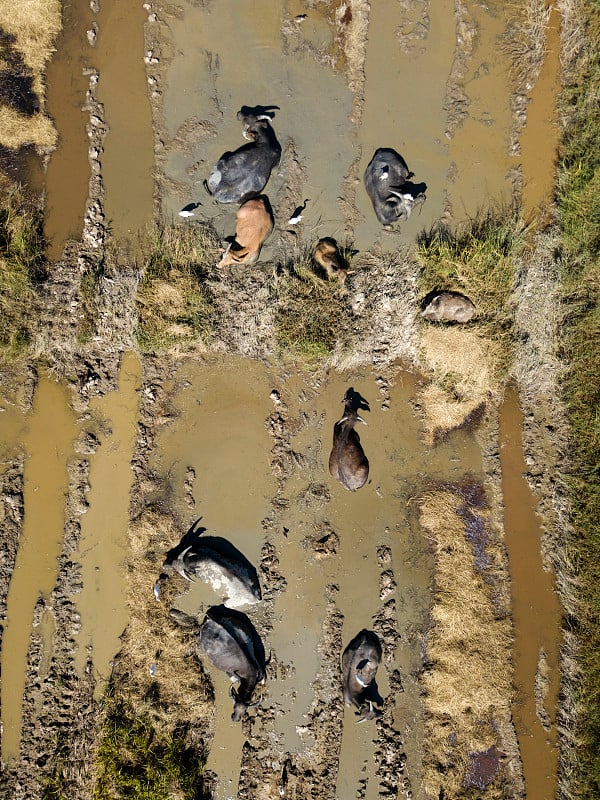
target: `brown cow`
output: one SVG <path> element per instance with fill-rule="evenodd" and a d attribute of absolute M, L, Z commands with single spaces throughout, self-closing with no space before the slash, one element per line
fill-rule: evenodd
<path fill-rule="evenodd" d="M 342 286 L 345 282 L 348 272 L 347 265 L 341 254 L 335 239 L 331 237 L 325 237 L 320 239 L 315 248 L 314 255 L 315 260 L 326 272 L 329 278 L 337 277 Z"/>
<path fill-rule="evenodd" d="M 363 486 L 368 479 L 369 471 L 369 463 L 360 442 L 360 438 L 354 427 L 357 422 L 368 423 L 358 415 L 356 403 L 357 394 L 350 388 L 344 398 L 345 408 L 343 417 L 334 425 L 333 438 L 333 444 L 329 460 L 329 470 L 331 475 L 350 491 L 355 491 Z"/>
<path fill-rule="evenodd" d="M 223 251 L 223 255 L 217 266 L 221 268 L 233 264 L 254 264 L 258 259 L 263 242 L 273 230 L 273 217 L 268 199 L 262 195 L 244 202 L 238 209 L 235 235 L 227 248 Z"/>

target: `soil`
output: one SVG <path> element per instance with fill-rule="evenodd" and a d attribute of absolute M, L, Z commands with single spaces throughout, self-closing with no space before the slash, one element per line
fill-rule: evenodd
<path fill-rule="evenodd" d="M 92 797 L 105 686 L 109 676 L 138 709 L 150 710 L 167 730 L 185 723 L 189 745 L 208 756 L 205 790 L 216 798 L 340 798 L 427 797 L 427 713 L 421 675 L 429 669 L 427 642 L 436 580 L 436 552 L 419 523 L 415 501 L 433 486 L 471 484 L 486 487 L 498 561 L 506 563 L 499 450 L 498 414 L 503 387 L 493 387 L 453 430 L 433 437 L 425 417 L 431 375 L 423 351 L 426 323 L 419 319 L 415 272 L 404 255 L 406 246 L 437 221 L 464 220 L 488 200 L 509 200 L 521 190 L 523 170 L 517 146 L 524 125 L 498 37 L 507 29 L 501 5 L 402 2 L 385 11 L 376 4 L 284 1 L 277 16 L 270 1 L 258 2 L 240 26 L 237 5 L 209 2 L 146 4 L 144 61 L 137 57 L 127 86 L 106 65 L 112 50 L 101 34 L 115 22 L 112 3 L 95 8 L 85 63 L 85 116 L 89 175 L 85 209 L 69 207 L 64 186 L 47 186 L 65 201 L 70 227 L 49 229 L 54 259 L 40 297 L 34 361 L 3 373 L 1 490 L 3 505 L 0 599 L 3 645 L 13 637 L 18 646 L 2 652 L 2 791 L 8 798 L 33 800 L 59 780 L 64 797 Z M 137 267 L 133 240 L 153 214 L 176 220 L 179 209 L 193 200 L 222 235 L 233 233 L 235 209 L 215 205 L 201 186 L 221 152 L 242 145 L 238 108 L 258 104 L 278 104 L 273 123 L 284 152 L 268 186 L 277 224 L 256 268 L 222 278 L 218 304 L 224 321 L 212 353 L 140 356 L 135 339 Z M 229 538 L 259 570 L 264 600 L 247 611 L 272 655 L 260 704 L 234 725 L 227 679 L 196 652 L 193 628 L 180 628 L 169 615 L 171 605 L 201 620 L 206 607 L 221 600 L 204 587 L 172 582 L 158 604 L 151 590 L 165 554 L 199 517 L 209 533 Z M 566 510 L 553 478 L 565 450 L 554 345 L 559 322 L 546 308 L 556 290 L 548 239 L 539 235 L 531 261 L 523 265 L 513 299 L 520 343 L 513 375 L 524 414 L 523 450 L 531 492 L 543 522 L 541 549 L 546 569 L 559 569 Z M 314 369 L 273 359 L 272 332 L 261 308 L 261 287 L 281 251 L 331 235 L 358 249 L 347 300 L 356 318 L 357 344 L 351 353 L 340 351 Z M 398 232 L 383 231 L 361 186 L 363 170 L 377 146 L 394 146 L 428 188 L 428 202 Z M 359 725 L 341 698 L 340 655 L 346 643 L 364 626 L 378 633 L 385 653 L 376 680 L 384 702 L 382 718 Z M 326 471 L 332 432 L 349 385 L 371 406 L 360 437 L 370 462 L 370 481 L 356 493 L 346 492 Z M 465 761 L 493 753 L 493 768 L 478 797 L 523 796 L 529 772 L 546 766 L 524 762 L 511 723 L 503 724 L 497 740 L 475 753 L 459 742 Z M 559 669 L 546 642 L 525 685 L 544 728 L 556 732 L 557 718 L 546 697 Z M 138 160 L 120 135 L 118 148 L 110 142 L 125 117 L 110 103 L 127 96 L 141 129 Z M 100 266 L 92 335 L 82 342 L 82 278 Z M 57 480 L 48 500 L 36 491 L 35 460 Z M 126 192 L 117 188 L 128 157 L 137 167 Z M 52 428 L 51 450 L 62 456 L 57 467 L 45 455 L 42 432 Z M 301 226 L 286 225 L 290 213 L 308 197 Z M 554 165 L 537 161 L 528 175 L 532 184 Z M 117 33 L 143 27 L 133 12 Z M 146 171 L 153 138 L 154 195 Z M 50 570 L 40 580 L 33 567 L 43 558 Z M 103 259 L 109 243 L 119 252 L 115 262 Z M 82 237 L 68 238 L 81 223 Z"/>

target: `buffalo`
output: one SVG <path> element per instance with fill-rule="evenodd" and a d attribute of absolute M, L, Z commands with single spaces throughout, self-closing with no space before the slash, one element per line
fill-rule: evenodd
<path fill-rule="evenodd" d="M 233 152 L 225 152 L 211 171 L 208 180 L 204 182 L 205 189 L 220 203 L 239 203 L 261 192 L 268 181 L 271 171 L 279 162 L 281 155 L 281 146 L 271 125 L 269 114 L 246 114 L 240 111 L 236 117 L 242 121 L 244 137 L 251 140 L 249 144 L 244 145 Z"/>
<path fill-rule="evenodd" d="M 357 715 L 361 717 L 361 721 L 377 718 L 381 716 L 381 711 L 373 707 L 373 702 L 381 703 L 375 679 L 376 673 L 381 661 L 382 653 L 381 645 L 377 636 L 374 632 L 363 629 L 352 639 L 344 650 L 342 656 L 342 679 L 344 700 L 347 705 L 355 705 L 358 709 Z"/>
<path fill-rule="evenodd" d="M 471 300 L 466 296 L 458 292 L 450 291 L 446 291 L 435 294 L 425 305 L 425 308 L 421 311 L 421 316 L 430 321 L 435 322 L 452 322 L 465 323 L 471 320 L 475 312 L 475 307 Z"/>
<path fill-rule="evenodd" d="M 414 184 L 408 180 L 414 175 L 408 168 L 403 158 L 394 150 L 390 148 L 378 148 L 364 172 L 364 185 L 373 205 L 374 210 L 380 223 L 385 226 L 390 226 L 402 219 L 408 220 L 414 206 L 422 204 L 426 199 L 425 191 L 427 187 L 423 184 Z"/>
<path fill-rule="evenodd" d="M 253 696 L 257 686 L 265 681 L 267 663 L 265 659 L 265 652 L 262 640 L 248 617 L 243 613 L 229 609 L 222 605 L 209 608 L 201 625 L 198 640 L 199 649 L 206 655 L 214 666 L 228 675 L 232 682 L 240 682 L 237 691 L 232 686 L 230 692 L 235 703 L 231 719 L 238 723 L 249 707 L 257 705 L 259 701 L 253 702 Z"/>
<path fill-rule="evenodd" d="M 323 237 L 318 242 L 315 248 L 313 256 L 315 260 L 325 271 L 330 279 L 336 277 L 343 286 L 348 273 L 348 266 L 341 253 L 335 239 L 331 237 Z"/>
<path fill-rule="evenodd" d="M 333 444 L 329 460 L 329 470 L 332 477 L 340 482 L 348 490 L 355 491 L 363 486 L 368 479 L 369 471 L 369 463 L 360 442 L 360 438 L 354 427 L 358 421 L 367 424 L 365 420 L 358 415 L 357 408 L 369 408 L 367 403 L 351 388 L 346 391 L 344 399 L 345 408 L 342 418 L 334 424 L 333 439 Z"/>
<path fill-rule="evenodd" d="M 203 536 L 204 528 L 198 534 L 197 521 L 182 539 L 178 546 L 170 550 L 162 566 L 162 572 L 155 587 L 155 593 L 158 599 L 160 591 L 160 585 L 171 573 L 177 573 L 189 581 L 199 579 L 207 583 L 219 594 L 228 606 L 235 607 L 254 604 L 263 599 L 256 569 L 240 551 L 224 538 L 212 536 Z"/>

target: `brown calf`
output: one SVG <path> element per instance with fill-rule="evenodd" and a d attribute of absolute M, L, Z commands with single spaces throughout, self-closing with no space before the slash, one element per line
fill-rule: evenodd
<path fill-rule="evenodd" d="M 222 257 L 217 266 L 221 268 L 233 264 L 251 264 L 257 262 L 263 242 L 273 230 L 273 219 L 269 203 L 266 197 L 260 196 L 247 201 L 240 206 L 237 213 L 236 231 L 233 240 L 224 252 Z"/>

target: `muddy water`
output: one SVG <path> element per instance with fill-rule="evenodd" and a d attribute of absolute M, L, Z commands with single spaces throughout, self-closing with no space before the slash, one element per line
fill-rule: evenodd
<path fill-rule="evenodd" d="M 515 682 L 518 692 L 513 715 L 521 753 L 527 798 L 550 798 L 555 796 L 558 760 L 556 720 L 560 682 L 559 649 L 560 645 L 561 607 L 554 588 L 554 577 L 543 569 L 540 547 L 541 530 L 535 500 L 523 475 L 528 470 L 523 459 L 521 435 L 523 419 L 516 390 L 512 388 L 507 391 L 500 417 L 502 491 L 505 499 L 504 524 L 509 559 L 515 640 L 514 650 Z M 546 730 L 536 711 L 536 676 L 543 677 L 545 660 L 548 673 L 544 696 L 537 698 L 537 711 L 547 718 Z"/>
<path fill-rule="evenodd" d="M 66 466 L 72 451 L 72 443 L 78 430 L 64 389 L 48 377 L 42 375 L 36 390 L 32 408 L 27 417 L 23 443 L 27 455 L 24 470 L 24 503 L 25 511 L 23 529 L 7 599 L 7 619 L 2 648 L 2 723 L 3 727 L 2 760 L 7 761 L 18 756 L 21 732 L 22 704 L 25 681 L 25 669 L 35 604 L 41 595 L 48 601 L 57 575 L 57 561 L 63 539 L 64 505 L 68 482 Z M 51 647 L 51 641 L 45 641 L 45 648 Z"/>
<path fill-rule="evenodd" d="M 456 182 L 449 188 L 449 196 L 455 218 L 462 219 L 475 216 L 477 212 L 487 208 L 490 203 L 510 203 L 513 190 L 509 172 L 517 163 L 515 157 L 509 156 L 509 132 L 512 125 L 512 114 L 510 106 L 509 60 L 502 50 L 500 39 L 506 28 L 503 3 L 495 1 L 486 4 L 468 3 L 469 22 L 476 31 L 471 55 L 466 66 L 464 81 L 468 115 L 456 130 L 449 146 L 450 161 L 457 166 Z"/>
<path fill-rule="evenodd" d="M 291 179 L 283 173 L 284 161 L 273 173 L 266 189 L 274 208 L 277 224 L 285 226 L 287 215 L 306 198 L 310 199 L 302 224 L 303 231 L 312 236 L 339 236 L 344 233 L 345 216 L 338 203 L 346 173 L 353 159 L 353 145 L 348 131 L 352 99 L 343 77 L 320 65 L 310 53 L 307 41 L 317 38 L 331 42 L 333 34 L 316 10 L 311 11 L 306 27 L 296 26 L 294 35 L 300 37 L 292 50 L 284 44 L 280 28 L 288 13 L 283 2 L 276 8 L 271 0 L 262 0 L 244 8 L 233 0 L 223 0 L 217 5 L 193 6 L 184 2 L 182 18 L 168 21 L 177 48 L 168 72 L 163 105 L 164 120 L 169 136 L 178 138 L 171 145 L 167 162 L 167 173 L 172 189 L 162 202 L 167 218 L 175 216 L 182 205 L 193 200 L 202 202 L 202 216 L 212 218 L 221 232 L 229 234 L 235 226 L 235 206 L 217 206 L 204 191 L 201 184 L 224 151 L 236 149 L 245 143 L 235 114 L 244 105 L 277 105 L 274 127 L 282 146 L 294 140 L 303 175 L 292 180 L 293 196 L 281 206 L 281 200 Z M 203 120 L 215 133 L 209 137 L 203 136 L 197 120 Z M 229 46 L 238 38 L 241 28 L 244 32 L 244 48 Z"/>
<path fill-rule="evenodd" d="M 89 79 L 83 75 L 83 68 L 89 65 L 91 50 L 86 39 L 86 30 L 90 28 L 93 17 L 88 0 L 74 0 L 62 5 L 62 19 L 63 29 L 56 44 L 56 51 L 48 67 L 46 76 L 48 113 L 52 117 L 59 136 L 58 146 L 49 161 L 46 176 L 46 196 L 44 226 L 45 235 L 49 243 L 47 253 L 50 260 L 60 260 L 67 239 L 81 237 L 89 181 L 88 142 L 86 131 L 87 114 L 82 111 Z"/>
<path fill-rule="evenodd" d="M 288 754 L 307 757 L 315 743 L 311 720 L 324 674 L 338 675 L 340 653 L 322 651 L 323 629 L 329 596 L 343 615 L 342 647 L 362 628 L 380 630 L 385 609 L 394 632 L 385 637 L 385 657 L 376 680 L 388 711 L 397 757 L 405 750 L 414 797 L 419 797 L 420 746 L 423 738 L 418 686 L 412 677 L 420 666 L 419 638 L 414 635 L 426 622 L 432 565 L 422 538 L 414 526 L 410 499 L 432 480 L 459 480 L 466 475 L 482 475 L 481 459 L 473 434 L 458 431 L 430 452 L 421 444 L 420 421 L 411 408 L 416 383 L 410 374 L 399 371 L 391 388 L 382 391 L 374 373 L 333 374 L 318 380 L 299 374 L 283 374 L 255 362 L 229 358 L 184 365 L 177 374 L 175 405 L 180 415 L 159 437 L 152 468 L 165 477 L 174 492 L 174 504 L 183 523 L 181 533 L 198 517 L 210 533 L 227 537 L 257 565 L 266 535 L 260 522 L 269 516 L 277 485 L 270 468 L 272 441 L 264 424 L 274 409 L 270 391 L 277 388 L 294 430 L 290 443 L 297 466 L 285 479 L 281 497 L 287 501 L 276 515 L 273 538 L 279 561 L 277 569 L 287 582 L 287 588 L 274 596 L 269 621 L 263 604 L 244 609 L 261 632 L 271 627 L 265 646 L 274 653 L 277 677 L 267 683 L 262 705 L 275 709 L 272 724 L 273 757 L 281 762 Z M 368 400 L 372 411 L 362 413 L 369 423 L 359 431 L 372 468 L 369 484 L 353 495 L 330 478 L 327 469 L 333 426 L 343 410 L 341 399 L 350 384 Z M 338 797 L 346 797 L 364 785 L 366 798 L 377 798 L 381 791 L 381 735 L 375 723 L 356 725 L 353 711 L 346 708 L 339 747 Z M 237 795 L 244 727 L 232 724 L 228 679 L 209 666 L 215 686 L 215 731 L 207 768 L 218 776 L 216 795 L 220 800 Z M 203 613 L 207 606 L 222 599 L 201 584 L 194 584 L 176 605 L 191 613 Z M 325 531 L 332 531 L 340 538 L 336 554 L 318 553 L 312 542 Z M 401 676 L 405 691 L 391 691 L 390 679 L 396 670 Z"/>
<path fill-rule="evenodd" d="M 272 445 L 265 427 L 265 420 L 272 407 L 269 397 L 272 387 L 269 372 L 256 362 L 230 359 L 199 364 L 190 362 L 178 372 L 177 382 L 182 387 L 175 402 L 180 417 L 158 440 L 154 468 L 168 479 L 179 499 L 178 510 L 185 522 L 180 535 L 199 517 L 208 534 L 227 538 L 258 568 L 264 537 L 261 521 L 268 513 L 270 497 L 276 488 L 269 467 L 269 452 Z M 208 770 L 218 774 L 215 800 L 236 796 L 240 770 L 241 751 L 244 740 L 241 724 L 231 722 L 233 703 L 228 694 L 230 684 L 224 673 L 220 673 L 207 663 L 215 687 L 216 701 L 215 733 L 207 766 Z M 203 615 L 207 608 L 223 600 L 208 587 L 197 581 L 174 605 L 188 613 Z M 243 608 L 256 626 L 260 628 L 254 608 Z"/>
<path fill-rule="evenodd" d="M 109 127 L 101 160 L 106 197 L 104 210 L 107 220 L 116 239 L 129 242 L 134 249 L 137 244 L 137 233 L 152 220 L 154 148 L 151 113 L 147 92 L 147 80 L 144 65 L 144 26 L 146 15 L 141 3 L 124 3 L 117 0 L 102 0 L 97 18 L 99 29 L 92 62 L 100 74 L 97 93 L 99 101 L 104 104 L 106 121 Z"/>
<path fill-rule="evenodd" d="M 557 156 L 560 132 L 557 117 L 556 100 L 559 94 L 560 56 L 560 14 L 552 5 L 546 36 L 546 54 L 540 75 L 529 96 L 530 101 L 527 108 L 527 123 L 521 137 L 521 145 L 523 168 L 523 192 L 522 199 L 524 212 L 526 219 L 534 214 L 536 210 L 552 199 L 554 180 L 554 169 Z"/>
<path fill-rule="evenodd" d="M 402 225 L 400 233 L 386 233 L 376 220 L 371 203 L 362 186 L 357 190 L 357 207 L 362 219 L 356 228 L 356 241 L 380 240 L 386 247 L 396 247 L 401 239 L 414 238 L 415 232 L 430 225 L 442 216 L 444 210 L 446 175 L 449 165 L 448 146 L 443 135 L 446 125 L 443 107 L 447 80 L 452 64 L 456 35 L 453 0 L 443 0 L 435 3 L 414 3 L 409 11 L 408 4 L 371 3 L 365 67 L 365 102 L 358 138 L 362 151 L 359 173 L 361 181 L 365 169 L 377 147 L 392 147 L 401 154 L 415 175 L 414 181 L 427 183 L 427 200 L 421 212 Z"/>
<path fill-rule="evenodd" d="M 129 493 L 132 482 L 131 460 L 137 430 L 138 394 L 141 378 L 141 366 L 135 353 L 125 353 L 121 364 L 117 390 L 90 402 L 90 411 L 99 422 L 99 449 L 90 459 L 90 490 L 87 495 L 90 510 L 82 517 L 80 542 L 77 557 L 82 566 L 82 591 L 74 598 L 81 616 L 81 627 L 75 668 L 82 674 L 86 662 L 91 655 L 97 682 L 96 686 L 97 696 L 101 695 L 110 672 L 110 661 L 119 648 L 119 637 L 126 625 L 128 617 L 125 600 L 127 581 L 121 564 L 127 555 L 129 507 Z"/>

